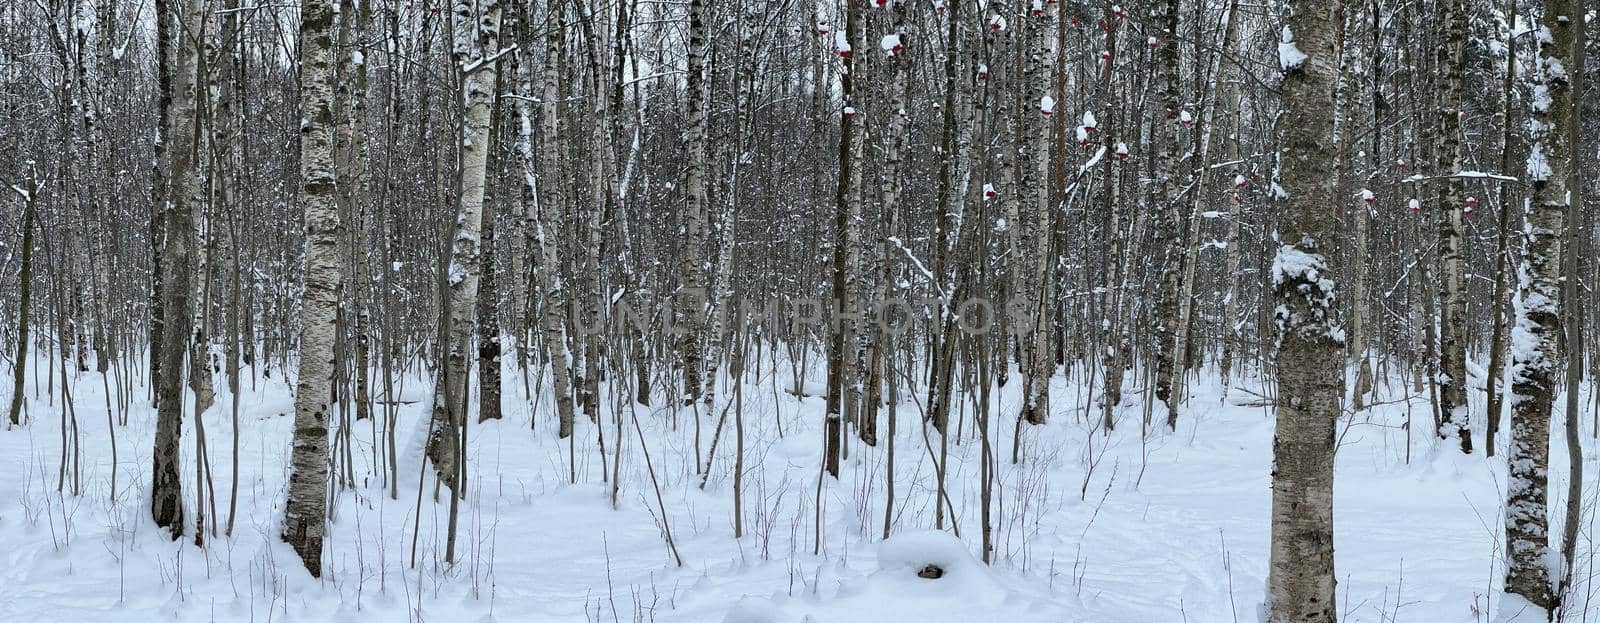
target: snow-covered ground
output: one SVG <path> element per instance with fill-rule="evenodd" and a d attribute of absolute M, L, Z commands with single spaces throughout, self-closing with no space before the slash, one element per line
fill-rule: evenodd
<path fill-rule="evenodd" d="M 794 397 L 789 366 L 781 361 L 775 378 L 769 362 L 743 387 L 747 451 L 743 539 L 732 537 L 733 434 L 724 432 L 704 489 L 697 472 L 694 412 L 659 404 L 623 415 L 620 506 L 613 509 L 593 423 L 579 416 L 575 485 L 568 482 L 569 443 L 557 440 L 546 389 L 534 429 L 519 373 L 507 375 L 504 420 L 472 426 L 468 498 L 461 509 L 457 564 L 443 564 L 449 500 L 424 483 L 418 527 L 420 420 L 430 389 L 424 376 L 402 379 L 399 499 L 393 499 L 373 458 L 371 423 L 354 427 L 355 488 L 336 490 L 322 579 L 311 578 L 277 536 L 284 502 L 291 428 L 292 393 L 280 377 L 245 379 L 239 415 L 239 500 L 234 535 L 173 542 L 148 519 L 149 466 L 154 417 L 140 388 L 127 427 L 115 426 L 118 460 L 113 462 L 100 374 L 78 374 L 71 391 L 81 442 L 81 494 L 58 493 L 62 400 L 28 375 L 29 424 L 0 434 L 0 621 L 681 621 L 686 622 L 1045 621 L 1075 623 L 1217 622 L 1258 621 L 1268 561 L 1272 414 L 1260 404 L 1261 381 L 1251 376 L 1226 393 L 1212 374 L 1194 380 L 1176 433 L 1158 426 L 1142 439 L 1143 388 L 1134 377 L 1115 431 L 1105 434 L 1078 375 L 1055 379 L 1049 424 L 1023 428 L 1021 461 L 1011 463 L 1018 382 L 995 391 L 995 562 L 979 563 L 981 449 L 973 422 L 974 396 L 964 396 L 949 454 L 950 515 L 941 534 L 933 530 L 937 436 L 918 425 L 921 394 L 899 396 L 892 539 L 883 542 L 885 449 L 853 444 L 838 481 L 822 481 L 820 538 L 816 520 L 823 399 Z M 1340 425 L 1335 504 L 1339 611 L 1343 621 L 1486 622 L 1500 583 L 1503 460 L 1461 456 L 1448 444 L 1435 443 L 1425 394 L 1407 401 L 1398 384 L 1379 384 L 1378 406 L 1347 417 Z M 226 387 L 219 387 L 218 405 L 204 416 L 218 509 L 226 522 L 233 430 Z M 1551 472 L 1552 507 L 1564 505 L 1567 461 L 1557 420 Z M 682 566 L 673 563 L 641 445 L 645 441 Z M 1591 541 L 1587 524 L 1579 543 L 1578 600 L 1588 603 Z M 607 453 L 615 451 L 614 393 L 608 388 L 601 420 Z M 191 420 L 184 427 L 185 486 L 192 488 L 195 431 Z M 700 418 L 701 449 L 710 446 L 717 413 Z M 939 580 L 916 576 L 931 561 L 946 569 Z M 1475 430 L 1482 430 L 1483 392 L 1476 391 Z M 1588 457 L 1598 448 L 1586 421 L 1583 436 Z"/>

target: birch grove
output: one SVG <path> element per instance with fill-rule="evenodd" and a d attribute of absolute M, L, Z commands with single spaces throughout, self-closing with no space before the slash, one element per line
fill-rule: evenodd
<path fill-rule="evenodd" d="M 116 571 L 116 603 L 137 617 L 216 618 L 308 618 L 335 603 L 353 619 L 438 618 L 441 600 L 476 618 L 532 611 L 555 620 L 856 620 L 867 612 L 918 620 L 1029 619 L 1006 608 L 1036 601 L 1041 620 L 1583 621 L 1594 607 L 1592 453 L 1600 448 L 1600 317 L 1597 308 L 1595 96 L 1584 79 L 1593 18 L 1583 0 L 1288 0 L 1260 5 L 1234 0 L 404 0 L 27 0 L 0 4 L 0 397 L 7 409 L 0 449 L 15 477 L 0 488 L 0 549 L 16 550 L 17 620 L 103 617 L 29 583 Z M 895 579 L 904 570 L 941 587 L 919 602 Z M 140 596 L 173 595 L 157 614 Z"/>

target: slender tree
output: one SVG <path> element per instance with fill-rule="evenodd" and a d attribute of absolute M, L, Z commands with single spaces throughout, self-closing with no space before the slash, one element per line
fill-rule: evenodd
<path fill-rule="evenodd" d="M 1511 411 L 1505 532 L 1508 557 L 1502 615 L 1514 614 L 1523 607 L 1541 610 L 1548 621 L 1556 611 L 1560 596 L 1553 591 L 1548 511 L 1549 434 L 1560 365 L 1562 240 L 1571 199 L 1568 186 L 1569 160 L 1574 154 L 1568 123 L 1573 123 L 1573 97 L 1568 70 L 1574 58 L 1579 19 L 1573 0 L 1546 0 L 1536 41 L 1536 64 L 1532 73 L 1531 128 L 1525 174 L 1531 187 L 1519 269 L 1523 285 L 1512 334 Z M 1531 612 L 1521 616 L 1536 621 L 1541 615 Z"/>
<path fill-rule="evenodd" d="M 301 196 L 305 225 L 304 280 L 300 324 L 300 369 L 296 384 L 294 426 L 288 501 L 286 505 L 283 539 L 293 547 L 312 576 L 320 578 L 328 471 L 328 436 L 334 369 L 334 344 L 342 261 L 339 248 L 341 229 L 337 199 L 334 147 L 335 118 L 333 88 L 335 64 L 333 53 L 334 9 L 329 0 L 302 0 L 300 46 L 300 97 L 304 119 L 300 139 Z"/>
<path fill-rule="evenodd" d="M 182 12 L 177 16 L 176 53 L 172 76 L 172 140 L 168 178 L 172 183 L 164 205 L 162 255 L 162 314 L 164 321 L 161 350 L 161 374 L 157 388 L 158 408 L 153 460 L 152 509 L 156 524 L 169 530 L 175 540 L 183 535 L 183 510 L 179 464 L 185 361 L 193 316 L 191 252 L 194 246 L 195 212 L 204 209 L 204 193 L 200 183 L 201 139 L 198 82 L 200 48 L 204 26 L 203 3 L 199 0 L 183 0 Z"/>
<path fill-rule="evenodd" d="M 1282 95 L 1286 118 L 1294 120 L 1282 126 L 1283 142 L 1279 156 L 1281 184 L 1288 198 L 1276 232 L 1277 252 L 1271 269 L 1278 335 L 1276 417 L 1272 495 L 1271 545 L 1265 615 L 1266 623 L 1330 623 L 1336 620 L 1333 525 L 1334 430 L 1341 411 L 1343 335 L 1335 316 L 1338 238 L 1336 214 L 1328 206 L 1335 177 L 1328 164 L 1335 162 L 1332 127 L 1335 111 L 1332 99 L 1338 77 L 1338 6 L 1325 0 L 1294 1 L 1279 43 L 1279 62 L 1283 72 Z"/>

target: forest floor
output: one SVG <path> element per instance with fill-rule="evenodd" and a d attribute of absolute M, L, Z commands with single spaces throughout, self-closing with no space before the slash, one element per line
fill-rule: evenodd
<path fill-rule="evenodd" d="M 115 426 L 117 461 L 113 463 L 102 379 L 93 372 L 76 375 L 71 392 L 80 442 L 80 495 L 60 491 L 62 393 L 29 373 L 27 426 L 0 431 L 0 571 L 0 621 L 661 621 L 741 623 L 887 621 L 1133 623 L 1258 621 L 1267 570 L 1273 419 L 1253 375 L 1227 390 L 1213 372 L 1191 380 L 1176 432 L 1166 431 L 1161 404 L 1148 435 L 1141 435 L 1144 390 L 1133 377 L 1114 432 L 1103 431 L 1079 376 L 1055 378 L 1049 424 L 1022 427 L 1021 461 L 1011 462 L 1020 382 L 994 391 L 994 565 L 974 563 L 981 540 L 981 446 L 973 420 L 975 396 L 963 396 L 949 452 L 947 536 L 933 533 L 938 435 L 919 425 L 922 395 L 899 395 L 892 540 L 883 542 L 887 439 L 874 448 L 853 443 L 839 480 L 823 480 L 819 549 L 817 520 L 823 398 L 793 396 L 791 366 L 766 363 L 745 385 L 744 538 L 733 538 L 732 413 L 703 490 L 696 466 L 729 395 L 701 418 L 697 451 L 695 413 L 660 402 L 624 411 L 619 508 L 610 502 L 610 458 L 596 448 L 600 432 L 608 454 L 615 451 L 614 393 L 607 389 L 601 430 L 580 415 L 575 442 L 557 441 L 547 388 L 532 411 L 519 373 L 507 372 L 503 420 L 470 426 L 468 496 L 460 507 L 456 564 L 444 564 L 449 494 L 435 498 L 431 476 L 419 491 L 421 437 L 431 388 L 424 377 L 408 375 L 400 381 L 398 500 L 373 460 L 373 423 L 353 426 L 353 487 L 335 490 L 322 579 L 311 578 L 278 537 L 289 461 L 293 393 L 280 376 L 247 378 L 239 399 L 238 507 L 232 537 L 207 535 L 204 549 L 194 546 L 195 431 L 190 417 L 183 431 L 187 537 L 175 542 L 153 524 L 147 508 L 154 416 L 143 388 L 134 392 L 128 426 Z M 1335 490 L 1337 597 L 1342 622 L 1483 622 L 1499 603 L 1504 458 L 1465 457 L 1434 438 L 1426 392 L 1407 398 L 1398 383 L 1379 383 L 1376 406 L 1341 419 Z M 219 523 L 226 523 L 234 434 L 225 383 L 219 383 L 217 404 L 204 418 Z M 1587 485 L 1572 620 L 1597 612 L 1592 525 L 1597 491 Z M 1551 508 L 1564 506 L 1568 466 L 1559 417 L 1552 429 Z M 1589 475 L 1600 447 L 1587 420 L 1582 428 Z M 937 581 L 915 577 L 925 562 L 939 562 L 948 572 Z M 679 567 L 662 533 L 663 516 L 683 561 Z M 1474 431 L 1482 431 L 1483 393 L 1477 390 Z M 807 390 L 820 395 L 820 370 L 814 370 Z M 577 484 L 568 483 L 574 445 Z"/>

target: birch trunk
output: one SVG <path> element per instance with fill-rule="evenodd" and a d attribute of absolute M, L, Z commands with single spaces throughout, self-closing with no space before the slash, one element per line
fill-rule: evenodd
<path fill-rule="evenodd" d="M 334 110 L 333 5 L 329 0 L 303 0 L 300 48 L 302 124 L 300 146 L 301 180 L 305 219 L 305 247 L 304 288 L 301 305 L 300 370 L 296 385 L 293 446 L 282 539 L 294 548 L 313 577 L 320 577 L 322 544 L 325 531 L 325 502 L 327 495 L 329 414 L 332 404 L 335 329 L 341 277 L 340 227 L 334 159 Z"/>
<path fill-rule="evenodd" d="M 199 33 L 203 22 L 202 3 L 198 0 L 185 0 L 178 33 L 174 33 L 177 45 L 172 77 L 172 137 L 169 179 L 171 184 L 163 220 L 164 238 L 162 253 L 163 287 L 162 373 L 159 380 L 157 421 L 153 459 L 152 510 L 157 525 L 168 528 L 174 540 L 183 534 L 183 516 L 179 455 L 183 401 L 184 362 L 193 319 L 190 251 L 194 243 L 194 212 L 201 207 L 203 196 L 198 173 L 199 124 L 197 99 L 198 37 L 180 33 Z"/>
<path fill-rule="evenodd" d="M 560 438 L 569 438 L 573 432 L 572 354 L 564 320 L 567 297 L 565 281 L 561 273 L 562 262 L 558 224 L 562 222 L 563 198 L 560 181 L 563 167 L 558 146 L 561 135 L 559 97 L 564 36 L 560 6 L 551 5 L 547 17 L 540 120 L 543 137 L 541 154 L 546 174 L 541 185 L 533 160 L 531 98 L 533 85 L 531 63 L 520 65 L 522 98 L 517 99 L 522 131 L 520 146 L 524 185 L 524 203 L 536 202 L 532 222 L 525 230 L 539 251 L 538 281 L 542 297 L 540 325 L 553 380 L 553 397 L 558 417 L 558 434 Z"/>
<path fill-rule="evenodd" d="M 1049 94 L 1047 78 L 1053 62 L 1049 35 L 1050 13 L 1041 6 L 1035 6 L 1041 12 L 1026 19 L 1024 38 L 1026 63 L 1024 70 L 1025 102 L 1035 108 L 1017 111 L 1023 130 L 1018 137 L 1019 161 L 1023 184 L 1022 195 L 1031 218 L 1026 228 L 1026 247 L 1018 249 L 1015 266 L 1021 273 L 1019 296 L 1027 317 L 1020 325 L 1027 330 L 1019 335 L 1022 351 L 1023 400 L 1020 417 L 1032 425 L 1044 424 L 1049 413 L 1049 383 L 1055 367 L 1054 352 L 1050 349 L 1051 269 L 1050 243 L 1052 238 L 1051 192 L 1048 188 L 1050 152 L 1050 116 L 1055 113 L 1056 104 Z"/>
<path fill-rule="evenodd" d="M 1209 161 L 1214 127 L 1216 123 L 1217 106 L 1207 97 L 1201 96 L 1199 116 L 1204 119 L 1203 125 L 1193 136 L 1193 157 L 1198 158 L 1190 167 L 1189 186 L 1192 194 L 1187 230 L 1181 242 L 1184 252 L 1181 257 L 1181 277 L 1178 284 L 1176 323 L 1177 330 L 1170 359 L 1176 380 L 1170 382 L 1167 404 L 1167 423 L 1169 430 L 1176 430 L 1179 406 L 1183 399 L 1186 378 L 1193 355 L 1200 352 L 1191 337 L 1194 332 L 1194 312 L 1199 254 L 1202 248 L 1200 240 L 1201 228 L 1206 219 L 1203 214 L 1205 190 L 1211 167 Z M 1224 15 L 1227 21 L 1220 44 L 1226 46 L 1235 28 L 1232 22 L 1235 13 L 1231 10 Z M 1217 77 L 1225 60 L 1217 57 L 1207 62 L 1205 76 Z"/>
<path fill-rule="evenodd" d="M 170 155 L 167 143 L 171 136 L 172 64 L 171 41 L 171 15 L 167 0 L 153 0 L 153 19 L 155 23 L 155 50 L 158 88 L 157 107 L 157 119 L 154 139 L 151 178 L 151 219 L 149 237 L 151 244 L 151 297 L 149 302 L 150 316 L 150 386 L 155 389 L 151 406 L 159 407 L 163 355 L 162 346 L 165 342 L 165 290 L 163 283 L 166 273 L 163 261 L 166 210 L 170 191 L 166 173 L 170 165 Z"/>
<path fill-rule="evenodd" d="M 1174 372 L 1183 370 L 1182 353 L 1175 351 L 1175 341 L 1182 328 L 1179 324 L 1178 299 L 1182 277 L 1181 238 L 1179 231 L 1179 193 L 1176 179 L 1179 161 L 1183 157 L 1179 145 L 1179 111 L 1185 111 L 1178 91 L 1179 51 L 1178 46 L 1179 0 L 1165 0 L 1159 7 L 1158 18 L 1163 32 L 1159 35 L 1157 61 L 1161 68 L 1158 75 L 1156 99 L 1164 119 L 1157 119 L 1158 146 L 1156 182 L 1150 201 L 1154 216 L 1154 240 L 1163 270 L 1155 307 L 1155 342 L 1154 353 L 1156 369 L 1154 395 L 1156 399 L 1165 402 L 1175 401 L 1172 390 Z M 1175 427 L 1176 410 L 1169 405 L 1168 427 Z"/>
<path fill-rule="evenodd" d="M 1334 622 L 1336 617 L 1333 541 L 1333 494 L 1335 426 L 1341 410 L 1343 334 L 1335 319 L 1337 236 L 1337 215 L 1326 205 L 1333 192 L 1334 172 L 1327 169 L 1335 160 L 1332 128 L 1335 112 L 1331 95 L 1336 87 L 1338 67 L 1336 38 L 1338 10 L 1334 3 L 1314 0 L 1294 3 L 1279 45 L 1285 115 L 1294 122 L 1285 126 L 1280 162 L 1287 207 L 1277 231 L 1279 247 L 1271 270 L 1279 342 L 1274 459 L 1270 562 L 1265 612 L 1266 623 Z"/>
<path fill-rule="evenodd" d="M 497 92 L 491 108 L 487 142 L 489 152 L 485 166 L 484 197 L 481 220 L 481 286 L 476 296 L 476 330 L 479 388 L 479 422 L 502 418 L 502 390 L 501 359 L 503 351 L 501 343 L 502 331 L 499 323 L 497 277 L 495 270 L 495 247 L 496 229 L 499 225 L 496 209 L 502 158 L 499 149 L 500 123 L 499 96 Z"/>
<path fill-rule="evenodd" d="M 1522 292 L 1512 333 L 1511 412 L 1507 496 L 1505 511 L 1507 567 L 1502 609 L 1530 606 L 1543 609 L 1547 619 L 1556 611 L 1560 596 L 1552 591 L 1552 554 L 1550 550 L 1547 494 L 1550 423 L 1556 388 L 1562 328 L 1558 310 L 1563 253 L 1562 237 L 1571 200 L 1568 187 L 1569 157 L 1573 154 L 1568 125 L 1572 121 L 1573 97 L 1567 69 L 1573 59 L 1578 15 L 1573 0 L 1546 0 L 1536 45 L 1537 63 L 1532 79 L 1530 149 L 1525 174 L 1530 184 L 1530 198 L 1521 259 Z M 1534 621 L 1539 617 L 1530 612 L 1522 616 Z"/>
<path fill-rule="evenodd" d="M 1439 186 L 1440 221 L 1438 239 L 1442 278 L 1439 283 L 1441 307 L 1440 330 L 1441 367 L 1440 410 L 1443 422 L 1438 431 L 1442 439 L 1456 434 L 1461 452 L 1471 454 L 1472 448 L 1466 382 L 1466 350 L 1468 338 L 1465 317 L 1466 305 L 1462 248 L 1463 180 L 1455 175 L 1461 170 L 1463 150 L 1459 112 L 1462 104 L 1463 53 L 1467 29 L 1466 6 L 1459 0 L 1442 0 L 1436 10 L 1443 13 L 1446 23 L 1445 42 L 1436 52 L 1438 71 L 1442 72 L 1438 111 L 1440 136 L 1437 166 L 1439 175 L 1447 176 Z"/>
<path fill-rule="evenodd" d="M 1103 175 L 1102 186 L 1102 202 L 1108 216 L 1106 231 L 1110 233 L 1103 288 L 1106 293 L 1104 298 L 1103 351 L 1101 355 L 1103 382 L 1101 405 L 1103 429 L 1108 433 L 1115 428 L 1115 409 L 1121 402 L 1130 337 L 1125 321 L 1125 294 L 1127 287 L 1124 224 L 1126 216 L 1123 212 L 1119 182 L 1124 171 L 1117 158 L 1102 158 Z M 1114 118 L 1110 111 L 1115 102 L 1115 51 L 1104 64 L 1098 100 L 1109 121 Z M 1114 148 L 1116 132 L 1121 128 L 1102 127 L 1103 147 L 1108 151 Z M 1104 50 L 1116 50 L 1116 33 L 1114 29 L 1106 33 Z M 1111 18 L 1108 10 L 1105 18 Z"/>
<path fill-rule="evenodd" d="M 845 404 L 856 397 L 853 360 L 854 326 L 848 319 L 856 313 L 855 296 L 858 286 L 858 274 L 860 205 L 852 196 L 853 190 L 860 185 L 861 176 L 859 158 L 863 138 L 857 108 L 853 53 L 841 56 L 840 86 L 843 104 L 840 117 L 841 131 L 838 149 L 839 174 L 834 201 L 835 239 L 832 252 L 831 280 L 834 318 L 829 338 L 824 460 L 824 467 L 829 475 L 838 478 L 840 457 L 844 441 L 843 419 L 847 411 L 854 412 Z M 846 0 L 845 11 L 844 50 L 861 49 L 861 0 Z"/>
<path fill-rule="evenodd" d="M 482 0 L 475 8 L 463 1 L 454 6 L 454 56 L 462 75 L 462 102 L 465 113 L 462 119 L 459 194 L 450 250 L 450 263 L 446 273 L 448 301 L 442 312 L 447 314 L 446 357 L 432 400 L 434 422 L 427 449 L 441 480 L 454 488 L 460 487 L 459 435 L 466 422 L 468 358 L 471 353 L 475 307 L 482 268 L 481 234 L 489 150 L 491 146 L 491 118 L 497 92 L 497 67 L 501 11 L 498 0 Z"/>
<path fill-rule="evenodd" d="M 705 8 L 703 0 L 690 0 L 688 8 L 689 32 L 686 103 L 688 120 L 687 137 L 687 161 L 685 169 L 685 207 L 681 223 L 682 231 L 679 284 L 675 298 L 678 359 L 681 367 L 683 392 L 682 405 L 692 405 L 702 393 L 703 340 L 702 329 L 706 295 L 706 246 L 708 238 L 706 92 L 705 64 L 706 44 Z"/>
<path fill-rule="evenodd" d="M 904 26 L 905 6 L 897 3 L 892 10 L 890 32 L 900 49 L 885 51 L 889 72 L 889 122 L 883 141 L 884 165 L 880 180 L 881 226 L 878 243 L 880 264 L 877 268 L 875 291 L 871 300 L 881 312 L 872 325 L 872 338 L 869 345 L 867 395 L 858 425 L 858 437 L 868 445 L 875 446 L 877 442 L 877 414 L 881 403 L 885 361 L 885 350 L 893 348 L 895 332 L 885 331 L 885 326 L 895 322 L 887 305 L 893 291 L 898 296 L 894 272 L 894 256 L 900 252 L 898 235 L 905 142 L 910 115 L 906 108 L 908 97 L 908 76 L 914 56 L 909 50 L 912 43 Z"/>
<path fill-rule="evenodd" d="M 22 423 L 21 414 L 25 397 L 24 386 L 28 360 L 27 353 L 30 337 L 30 319 L 32 291 L 32 261 L 38 187 L 34 172 L 30 170 L 28 184 L 22 197 L 23 205 L 21 224 L 21 247 L 16 354 L 13 367 L 13 384 L 8 412 L 10 425 L 14 427 Z"/>

